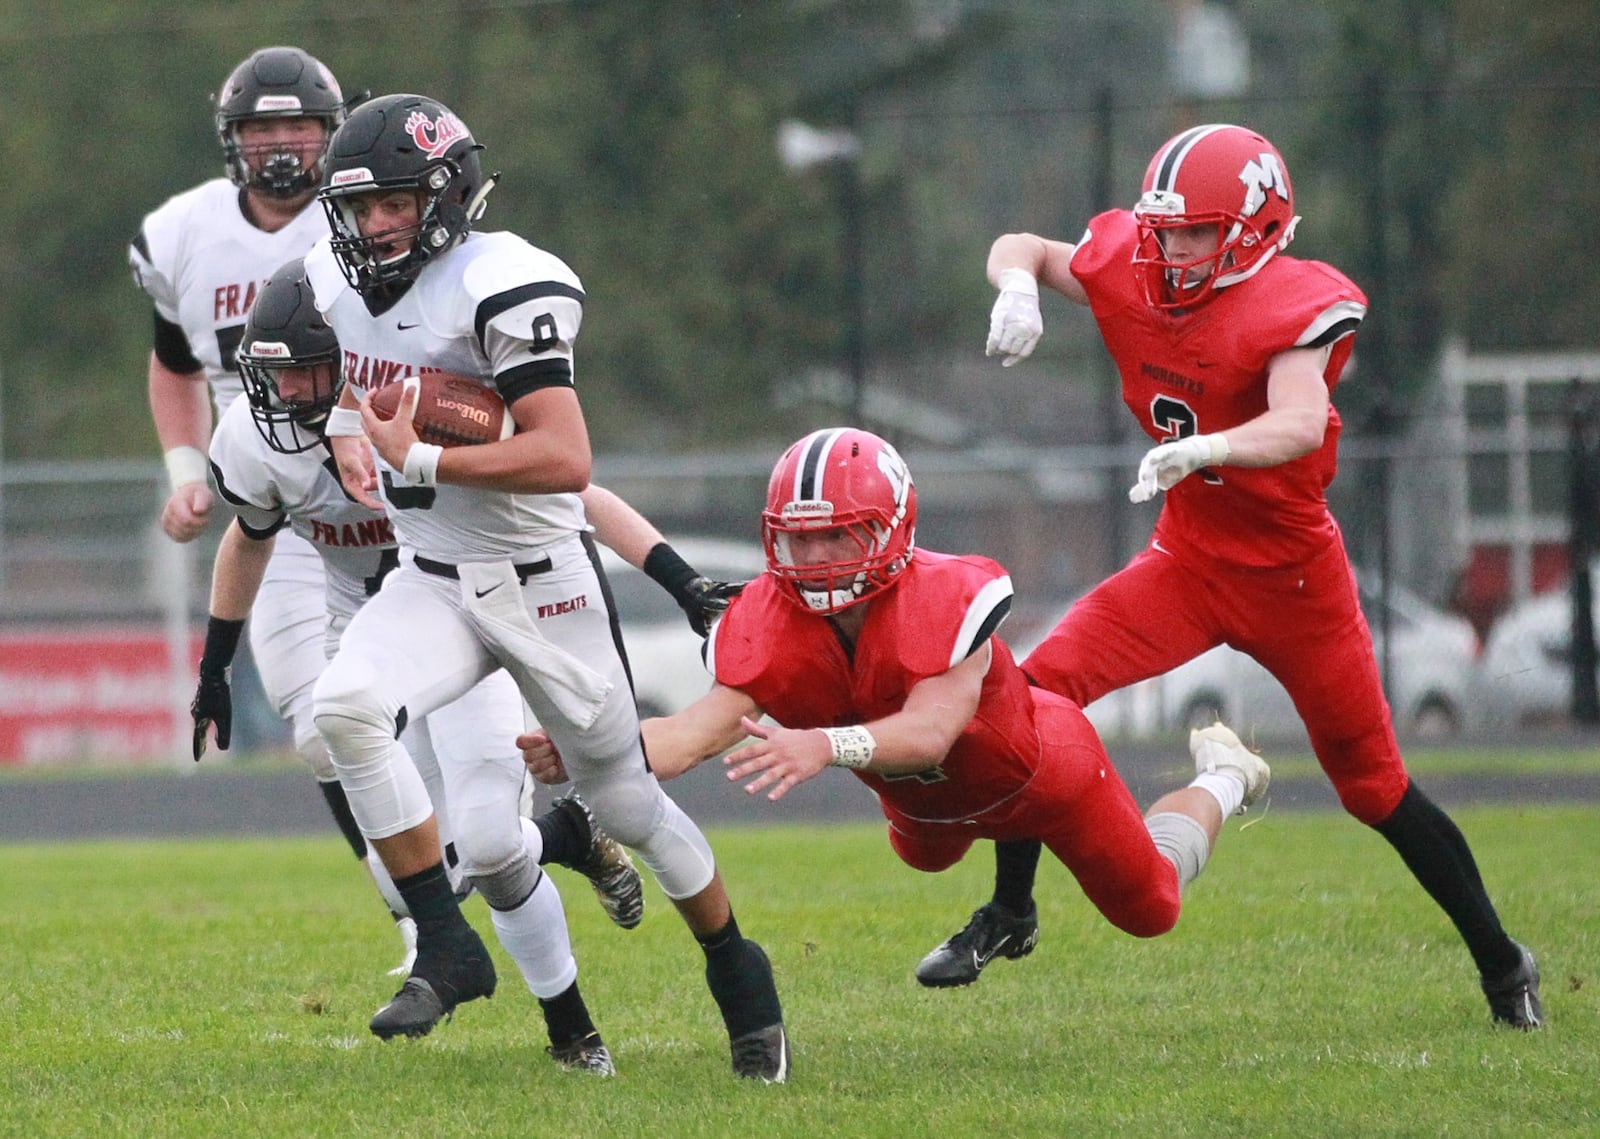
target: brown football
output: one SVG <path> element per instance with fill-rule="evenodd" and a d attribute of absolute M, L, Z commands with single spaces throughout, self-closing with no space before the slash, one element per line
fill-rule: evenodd
<path fill-rule="evenodd" d="M 496 391 L 473 379 L 442 372 L 429 372 L 413 378 L 421 384 L 412 423 L 422 442 L 448 447 L 482 444 L 502 440 L 514 433 L 515 425 L 502 399 Z M 393 418 L 407 380 L 398 380 L 377 389 L 371 397 L 371 407 L 381 419 Z"/>

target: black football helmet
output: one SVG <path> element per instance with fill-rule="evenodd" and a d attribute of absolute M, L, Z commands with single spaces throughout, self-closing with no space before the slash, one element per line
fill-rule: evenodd
<path fill-rule="evenodd" d="M 290 198 L 318 187 L 322 180 L 322 161 L 304 165 L 298 152 L 275 150 L 263 155 L 260 171 L 253 170 L 237 133 L 238 124 L 253 119 L 313 117 L 323 122 L 325 144 L 345 118 L 346 103 L 338 82 L 326 66 L 300 48 L 279 46 L 260 49 L 234 68 L 215 97 L 217 134 L 224 150 L 229 178 L 238 186 L 280 198 Z"/>
<path fill-rule="evenodd" d="M 317 309 L 302 258 L 280 266 L 257 295 L 245 324 L 236 358 L 252 417 L 266 444 L 281 453 L 294 454 L 311 449 L 322 441 L 322 429 L 342 390 L 339 343 L 334 332 Z"/>
<path fill-rule="evenodd" d="M 395 94 L 370 100 L 352 112 L 333 138 L 326 161 L 327 173 L 320 194 L 332 229 L 331 246 L 350 285 L 369 299 L 400 295 L 428 261 L 463 240 L 482 213 L 496 176 L 483 177 L 478 152 L 482 149 L 460 118 L 436 100 L 415 94 Z M 384 259 L 375 251 L 379 240 L 394 241 L 395 233 L 363 235 L 350 202 L 357 195 L 390 190 L 412 190 L 418 194 L 419 219 L 407 252 Z"/>

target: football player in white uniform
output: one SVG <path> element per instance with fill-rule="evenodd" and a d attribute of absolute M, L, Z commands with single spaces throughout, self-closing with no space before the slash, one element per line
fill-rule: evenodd
<path fill-rule="evenodd" d="M 262 287 L 244 329 L 237 360 L 246 392 L 225 410 L 211 441 L 212 469 L 220 495 L 235 513 L 216 563 L 205 656 L 194 711 L 196 760 L 204 751 L 207 727 L 215 725 L 218 745 L 226 748 L 230 713 L 227 667 L 242 619 L 248 614 L 275 535 L 287 526 L 310 541 L 327 567 L 328 656 L 332 656 L 344 627 L 399 560 L 388 518 L 346 497 L 320 428 L 339 397 L 339 342 L 314 305 L 300 258 L 277 270 Z M 520 849 L 533 864 L 556 861 L 588 876 L 612 920 L 631 929 L 643 915 L 640 879 L 625 851 L 594 825 L 580 799 L 568 796 L 538 820 L 519 819 L 517 807 L 525 768 L 507 732 L 521 730 L 524 702 L 509 675 L 498 669 L 457 700 L 405 726 L 402 734 L 451 833 L 460 834 L 461 872 L 478 881 L 484 868 L 513 860 Z M 556 886 L 536 871 L 527 904 L 494 908 L 495 928 L 545 1010 L 553 1054 L 567 1066 L 611 1075 L 611 1062 L 576 988 L 576 971 Z M 370 857 L 371 870 L 393 912 L 409 924 L 406 907 L 379 859 Z M 352 819 L 347 836 L 360 857 L 367 848 Z M 338 781 L 331 764 L 317 772 L 319 782 Z M 454 847 L 444 842 L 445 862 L 453 862 Z"/>
<path fill-rule="evenodd" d="M 307 276 L 344 352 L 346 387 L 327 427 L 346 488 L 357 499 L 385 504 L 405 552 L 381 592 L 356 615 L 315 691 L 316 717 L 363 833 L 377 848 L 418 920 L 419 950 L 412 976 L 371 1024 L 379 1035 L 429 1028 L 458 1004 L 493 990 L 493 965 L 456 905 L 440 865 L 435 823 L 415 765 L 395 736 L 396 722 L 447 703 L 497 667 L 505 667 L 564 756 L 574 784 L 606 831 L 640 855 L 705 950 L 707 980 L 729 1033 L 735 1074 L 773 1082 L 786 1078 L 790 1055 L 771 967 L 761 947 L 740 933 L 706 838 L 650 774 L 615 618 L 579 497 L 590 479 L 590 444 L 573 382 L 573 345 L 582 315 L 583 287 L 565 262 L 508 232 L 472 232 L 493 179 L 483 178 L 476 142 L 457 115 L 423 95 L 390 95 L 364 104 L 335 132 L 322 196 L 334 235 L 306 255 Z M 360 393 L 429 368 L 475 377 L 505 397 L 518 432 L 502 442 L 445 450 L 418 441 L 411 419 L 416 392 L 406 392 L 393 419 L 380 421 Z"/>
<path fill-rule="evenodd" d="M 313 204 L 329 139 L 346 114 L 346 100 L 330 69 L 299 48 L 281 46 L 258 49 L 231 71 L 215 97 L 215 124 L 226 159 L 227 178 L 217 177 L 174 197 L 146 217 L 128 252 L 132 273 L 154 305 L 154 345 L 148 368 L 149 399 L 172 487 L 160 519 L 167 535 L 179 543 L 194 540 L 208 524 L 213 505 L 206 455 L 213 420 L 212 403 L 225 410 L 242 391 L 234 357 L 254 296 L 269 274 L 290 259 L 300 257 L 327 231 L 322 211 Z M 311 688 L 325 663 L 323 640 L 327 615 L 323 563 L 309 543 L 292 530 L 275 541 L 249 624 L 251 650 L 266 693 L 278 713 L 291 722 L 295 749 L 314 772 L 328 771 L 329 759 L 311 716 Z M 347 836 L 354 829 L 338 783 L 323 783 L 334 816 Z"/>

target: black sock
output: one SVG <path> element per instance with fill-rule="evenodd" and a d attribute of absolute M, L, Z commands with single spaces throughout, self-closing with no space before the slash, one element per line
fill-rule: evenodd
<path fill-rule="evenodd" d="M 1042 844 L 1034 840 L 995 842 L 996 876 L 992 902 L 1017 916 L 1024 916 L 1034 910 L 1033 887 L 1042 849 Z"/>
<path fill-rule="evenodd" d="M 539 861 L 540 865 L 551 864 L 568 865 L 580 858 L 588 849 L 591 839 L 591 832 L 587 817 L 579 804 L 564 798 L 542 815 L 532 820 L 541 835 L 543 849 Z"/>
<path fill-rule="evenodd" d="M 349 806 L 348 800 L 341 783 L 336 780 L 326 782 L 318 781 L 318 786 L 339 828 L 358 859 L 365 859 L 367 852 L 367 846 Z"/>
<path fill-rule="evenodd" d="M 735 919 L 731 915 L 728 924 L 714 934 L 696 937 L 706 955 L 706 977 L 709 988 L 721 1011 L 729 1036 L 734 1039 L 782 1021 L 781 1008 L 770 963 L 765 953 L 758 944 L 742 937 Z"/>
<path fill-rule="evenodd" d="M 1521 960 L 1515 945 L 1505 933 L 1485 889 L 1466 840 L 1451 819 L 1412 782 L 1390 816 L 1373 827 L 1395 848 L 1420 884 L 1449 917 L 1464 940 L 1481 975 L 1495 980 L 1517 968 Z"/>
<path fill-rule="evenodd" d="M 596 1030 L 575 980 L 565 991 L 550 999 L 538 998 L 544 1016 L 551 1045 L 560 1046 L 586 1037 Z"/>
<path fill-rule="evenodd" d="M 393 880 L 397 889 L 418 926 L 452 926 L 458 923 L 466 925 L 442 861 L 416 874 Z"/>

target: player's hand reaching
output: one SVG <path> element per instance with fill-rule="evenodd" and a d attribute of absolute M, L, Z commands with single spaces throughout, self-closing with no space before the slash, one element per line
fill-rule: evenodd
<path fill-rule="evenodd" d="M 569 779 L 557 748 L 543 729 L 536 729 L 516 737 L 516 744 L 521 751 L 524 763 L 535 779 L 547 785 L 565 784 Z"/>
<path fill-rule="evenodd" d="M 986 356 L 1002 355 L 1002 367 L 1009 367 L 1030 356 L 1042 335 L 1043 329 L 1036 278 L 1024 269 L 1004 269 L 999 275 L 999 294 L 992 309 Z"/>
<path fill-rule="evenodd" d="M 192 756 L 197 763 L 206 751 L 208 729 L 214 726 L 216 743 L 219 750 L 228 751 L 231 738 L 231 722 L 232 716 L 229 668 L 212 668 L 203 664 L 200 671 L 198 687 L 190 709 L 193 722 Z"/>
<path fill-rule="evenodd" d="M 831 764 L 833 753 L 828 737 L 819 731 L 788 729 L 766 725 L 746 716 L 741 718 L 740 728 L 755 741 L 745 745 L 728 754 L 723 761 L 728 768 L 727 778 L 732 782 L 756 775 L 745 787 L 747 793 L 754 794 L 768 787 L 772 788 L 767 795 L 768 801 L 776 801 L 794 786 L 812 778 Z"/>
<path fill-rule="evenodd" d="M 687 617 L 692 630 L 701 637 L 707 637 L 711 626 L 734 598 L 738 596 L 746 583 L 718 581 L 696 576 L 682 586 L 675 597 Z"/>
<path fill-rule="evenodd" d="M 1149 450 L 1141 461 L 1136 482 L 1129 492 L 1130 502 L 1141 503 L 1153 498 L 1157 492 L 1169 490 L 1185 477 L 1203 467 L 1224 463 L 1230 454 L 1229 444 L 1221 433 L 1204 435 L 1195 435 L 1159 445 Z"/>

